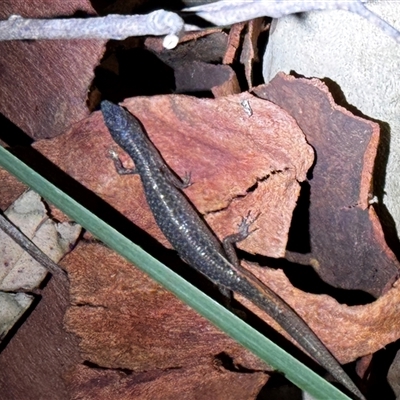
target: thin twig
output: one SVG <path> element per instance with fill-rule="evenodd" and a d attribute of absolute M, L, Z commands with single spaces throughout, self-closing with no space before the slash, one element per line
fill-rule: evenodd
<path fill-rule="evenodd" d="M 134 36 L 155 35 L 167 35 L 164 41 L 164 47 L 169 48 L 175 47 L 179 40 L 179 36 L 184 30 L 185 25 L 183 20 L 175 13 L 162 10 L 158 10 L 145 15 L 110 15 L 103 17 L 97 17 L 78 19 L 74 18 L 68 19 L 26 19 L 17 15 L 10 16 L 8 20 L 0 21 L 0 41 L 12 40 L 37 39 L 110 39 L 122 40 L 128 37 Z"/>
<path fill-rule="evenodd" d="M 7 234 L 33 258 L 49 271 L 53 274 L 65 274 L 65 271 L 52 260 L 41 250 L 26 236 L 17 228 L 4 216 L 0 212 L 0 229 L 4 231 Z"/>
<path fill-rule="evenodd" d="M 182 12 L 194 12 L 202 18 L 218 26 L 224 26 L 260 17 L 265 17 L 280 18 L 287 15 L 305 12 L 321 10 L 343 10 L 354 13 L 367 20 L 379 28 L 398 42 L 400 42 L 400 31 L 392 26 L 364 5 L 365 1 L 361 0 L 344 1 L 340 0 L 318 1 L 284 0 L 286 1 L 274 0 L 220 0 L 220 1 L 209 3 L 183 9 Z"/>

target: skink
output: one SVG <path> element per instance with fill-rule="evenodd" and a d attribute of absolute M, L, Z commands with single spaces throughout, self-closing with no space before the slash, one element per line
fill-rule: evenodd
<path fill-rule="evenodd" d="M 310 328 L 292 308 L 282 299 L 249 272 L 240 266 L 231 242 L 242 240 L 248 235 L 248 221 L 243 220 L 238 234 L 230 236 L 221 244 L 180 190 L 188 185 L 187 181 L 180 181 L 167 166 L 154 146 L 146 135 L 137 119 L 123 108 L 108 101 L 102 101 L 101 108 L 105 123 L 115 142 L 131 157 L 135 164 L 135 169 L 125 170 L 117 158 L 116 165 L 119 174 L 136 173 L 140 175 L 147 201 L 157 223 L 164 235 L 184 261 L 218 285 L 228 290 L 241 294 L 273 318 L 314 358 L 343 385 L 360 399 L 364 397 L 336 360 Z"/>

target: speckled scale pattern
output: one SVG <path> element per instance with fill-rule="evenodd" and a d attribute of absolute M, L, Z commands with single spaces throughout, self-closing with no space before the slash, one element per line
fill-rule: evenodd
<path fill-rule="evenodd" d="M 265 16 L 275 18 L 280 18 L 284 16 L 297 13 L 324 10 L 343 10 L 351 12 L 364 18 L 382 30 L 398 42 L 400 42 L 400 32 L 373 12 L 366 7 L 363 3 L 368 3 L 358 0 L 327 0 L 311 1 L 273 0 L 222 0 L 218 2 L 187 8 L 182 11 L 194 12 L 201 17 L 214 24 L 220 26 L 230 25 L 239 22 L 246 21 L 251 19 Z"/>
<path fill-rule="evenodd" d="M 136 118 L 120 106 L 115 105 L 108 101 L 102 101 L 101 108 L 105 123 L 115 142 L 134 160 L 136 172 L 140 175 L 147 201 L 157 223 L 164 235 L 182 258 L 191 266 L 206 276 L 215 283 L 244 296 L 272 317 L 311 355 L 317 360 L 340 382 L 363 400 L 363 396 L 335 359 L 304 321 L 278 296 L 255 277 L 238 265 L 234 265 L 228 260 L 221 244 L 204 222 L 179 188 L 174 185 L 170 175 L 172 173 L 165 164 L 157 150 L 145 134 Z"/>
<path fill-rule="evenodd" d="M 107 102 L 102 102 L 102 110 L 106 123 L 115 142 L 129 154 L 134 161 L 137 172 L 141 178 L 146 199 L 159 227 L 176 251 L 189 263 L 205 274 L 215 261 L 210 253 L 220 253 L 225 259 L 225 254 L 219 242 L 209 230 L 179 189 L 174 186 L 169 179 L 167 172 L 160 168 L 165 164 L 160 155 L 142 130 L 136 119 L 122 108 Z M 218 264 L 213 267 L 213 281 L 218 281 L 220 274 L 214 272 L 218 270 Z M 213 249 L 202 256 L 198 257 L 202 248 Z"/>

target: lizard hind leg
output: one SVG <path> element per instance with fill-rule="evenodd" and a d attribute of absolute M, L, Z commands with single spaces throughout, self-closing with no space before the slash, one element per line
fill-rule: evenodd
<path fill-rule="evenodd" d="M 242 217 L 241 223 L 238 226 L 238 230 L 239 231 L 224 238 L 223 243 L 223 247 L 226 255 L 229 261 L 238 269 L 242 270 L 239 260 L 237 256 L 234 244 L 247 238 L 255 230 L 251 231 L 249 229 L 250 227 L 258 217 L 259 214 L 253 217 L 250 216 L 251 212 L 249 212 L 246 217 Z M 241 318 L 245 320 L 246 314 L 244 311 L 234 308 L 231 303 L 233 299 L 232 290 L 228 289 L 224 286 L 218 285 L 219 290 L 224 297 L 223 304 L 232 312 Z"/>
<path fill-rule="evenodd" d="M 190 172 L 186 172 L 184 177 L 182 178 L 177 177 L 170 169 L 167 165 L 163 164 L 165 165 L 161 165 L 160 169 L 162 172 L 166 177 L 171 184 L 179 189 L 184 189 L 192 185 L 193 184 L 191 180 L 191 174 Z"/>
<path fill-rule="evenodd" d="M 251 215 L 251 211 L 249 211 L 246 217 L 242 217 L 241 223 L 238 226 L 238 230 L 239 231 L 224 238 L 223 243 L 223 247 L 225 252 L 228 259 L 234 266 L 239 267 L 240 265 L 235 249 L 234 244 L 243 240 L 247 238 L 250 234 L 254 232 L 257 228 L 251 231 L 249 230 L 250 226 L 254 223 L 259 216 L 259 213 L 252 217 Z"/>

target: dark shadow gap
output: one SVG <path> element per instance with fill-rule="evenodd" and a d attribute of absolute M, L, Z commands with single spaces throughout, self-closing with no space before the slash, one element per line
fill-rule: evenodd
<path fill-rule="evenodd" d="M 385 399 L 392 400 L 396 399 L 396 396 L 388 381 L 388 377 L 389 369 L 391 368 L 396 356 L 400 349 L 400 340 L 389 344 L 380 350 L 374 353 L 368 369 L 365 373 L 366 378 L 364 384 L 369 395 L 368 400 L 378 400 Z M 392 381 L 392 385 L 397 383 Z M 400 376 L 397 372 L 397 378 Z"/>
<path fill-rule="evenodd" d="M 91 86 L 91 95 L 97 91 L 101 93 L 102 99 L 107 99 L 115 103 L 117 103 L 127 98 L 137 96 L 149 96 L 161 94 L 170 94 L 174 92 L 175 88 L 175 82 L 174 71 L 151 52 L 143 48 L 144 39 L 131 38 L 124 41 L 109 41 L 103 58 L 99 65 L 95 70 L 95 76 Z"/>
<path fill-rule="evenodd" d="M 309 210 L 310 206 L 310 185 L 308 181 L 300 182 L 301 189 L 297 204 L 293 212 L 291 223 L 288 235 L 287 248 L 288 251 L 297 252 L 297 253 L 306 254 L 311 252 L 310 225 L 310 214 Z"/>
<path fill-rule="evenodd" d="M 296 386 L 282 375 L 278 373 L 270 373 L 271 376 L 266 384 L 257 395 L 256 400 L 288 400 L 286 399 L 295 400 L 303 400 L 303 393 L 301 389 Z"/>
<path fill-rule="evenodd" d="M 270 30 L 271 29 L 267 29 L 259 34 L 257 42 L 258 58 L 253 64 L 252 73 L 253 71 L 253 87 L 256 87 L 260 85 L 265 84 L 263 73 L 263 57 L 269 40 Z M 264 24 L 266 25 L 272 22 L 272 18 L 264 17 Z"/>
<path fill-rule="evenodd" d="M 351 306 L 370 304 L 376 300 L 372 295 L 360 290 L 349 290 L 336 288 L 323 281 L 311 266 L 291 262 L 283 258 L 276 258 L 261 256 L 254 256 L 241 251 L 237 253 L 241 259 L 260 265 L 260 268 L 264 268 L 281 269 L 294 287 L 307 293 L 316 294 L 324 294 L 328 295 L 336 300 L 341 304 L 345 304 Z"/>
<path fill-rule="evenodd" d="M 14 124 L 2 114 L 0 112 L 0 140 L 6 143 L 10 147 L 18 145 L 25 146 L 29 146 L 35 141 L 18 127 Z"/>
<path fill-rule="evenodd" d="M 108 14 L 146 14 L 161 9 L 177 12 L 186 6 L 182 0 L 170 0 L 167 2 L 163 0 L 91 0 L 91 4 L 98 14 L 102 16 Z"/>
<path fill-rule="evenodd" d="M 234 358 L 232 358 L 229 354 L 225 352 L 222 352 L 214 356 L 215 363 L 220 367 L 228 371 L 236 373 L 241 373 L 241 374 L 245 373 L 252 374 L 258 371 L 251 369 L 247 368 L 243 366 L 240 364 L 236 364 Z"/>
<path fill-rule="evenodd" d="M 125 368 L 110 368 L 98 365 L 98 364 L 86 360 L 82 362 L 82 366 L 83 365 L 91 369 L 101 370 L 106 371 L 113 371 L 122 373 L 125 375 L 129 376 L 133 374 L 134 372 L 133 370 Z"/>

